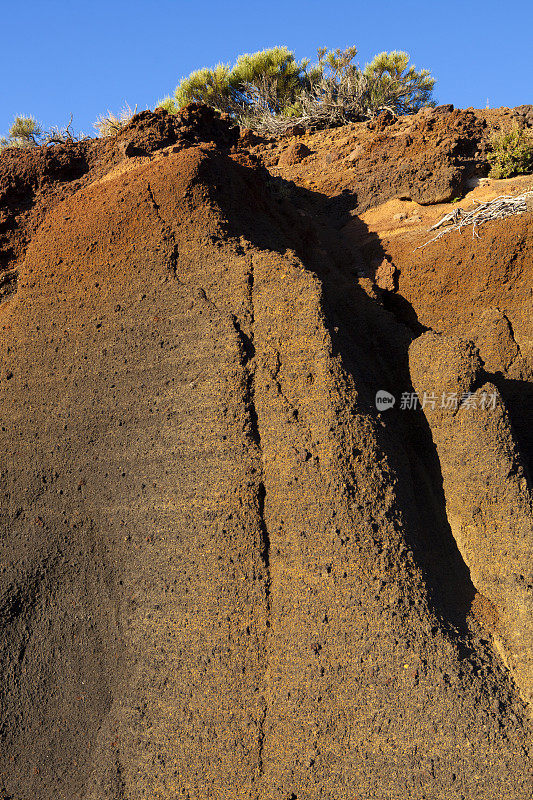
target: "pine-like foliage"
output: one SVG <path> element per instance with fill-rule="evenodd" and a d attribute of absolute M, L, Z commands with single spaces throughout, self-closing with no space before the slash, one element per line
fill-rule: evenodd
<path fill-rule="evenodd" d="M 298 62 L 294 59 L 294 54 L 285 47 L 277 47 L 251 54 L 244 54 L 239 57 L 231 73 L 231 78 L 236 100 L 246 106 L 260 98 L 269 105 L 273 113 L 281 113 L 296 102 L 306 83 L 306 69 L 308 65 L 308 59 Z"/>
<path fill-rule="evenodd" d="M 18 115 L 15 119 L 9 131 L 8 137 L 0 139 L 0 148 L 13 147 L 22 148 L 35 147 L 39 145 L 43 132 L 42 127 L 33 116 L 26 116 Z"/>
<path fill-rule="evenodd" d="M 364 74 L 372 83 L 371 91 L 372 105 L 378 108 L 387 108 L 397 114 L 405 114 L 414 113 L 430 102 L 431 96 L 435 83 L 428 70 L 424 69 L 417 71 L 414 65 L 409 66 L 410 56 L 405 52 L 397 51 L 379 53 L 364 69 Z"/>
<path fill-rule="evenodd" d="M 274 47 L 257 53 L 240 55 L 233 67 L 225 64 L 219 64 L 213 68 L 204 68 L 195 71 L 181 81 L 175 91 L 174 98 L 166 97 L 158 105 L 174 113 L 189 102 L 204 102 L 226 112 L 239 116 L 246 113 L 247 109 L 256 102 L 267 104 L 273 113 L 281 113 L 295 101 L 306 84 L 307 80 L 306 68 L 309 61 L 296 62 L 294 54 L 285 47 Z"/>
<path fill-rule="evenodd" d="M 195 71 L 187 78 L 183 80 L 177 88 L 175 94 L 175 102 L 179 108 L 192 101 L 205 103 L 226 111 L 230 109 L 232 98 L 232 84 L 231 71 L 228 65 L 219 64 L 212 69 L 206 68 Z"/>

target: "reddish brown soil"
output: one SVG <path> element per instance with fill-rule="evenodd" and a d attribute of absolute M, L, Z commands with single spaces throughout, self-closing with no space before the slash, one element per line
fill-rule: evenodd
<path fill-rule="evenodd" d="M 529 213 L 483 226 L 474 240 L 471 230 L 449 234 L 439 241 L 417 249 L 431 238 L 426 229 L 437 219 L 453 207 L 439 206 L 438 211 L 427 211 L 423 231 L 420 223 L 410 224 L 409 218 L 418 211 L 412 207 L 405 211 L 406 221 L 394 221 L 402 204 L 387 204 L 346 226 L 345 233 L 362 247 L 369 265 L 387 258 L 397 269 L 397 291 L 384 296 L 385 305 L 416 332 L 423 327 L 472 340 L 479 348 L 486 372 L 496 383 L 506 398 L 525 459 L 533 469 L 533 244 L 532 232 L 533 216 Z M 531 177 L 498 182 L 493 195 L 508 192 L 516 193 L 533 186 Z M 486 187 L 481 195 L 490 195 L 490 188 Z"/>
<path fill-rule="evenodd" d="M 356 123 L 338 128 L 259 144 L 254 148 L 272 173 L 294 182 L 304 188 L 323 193 L 335 201 L 331 206 L 338 211 L 359 213 L 393 197 L 408 199 L 424 204 L 445 202 L 464 195 L 471 179 L 488 175 L 489 167 L 486 157 L 487 144 L 495 131 L 519 125 L 533 125 L 533 116 L 507 109 L 487 111 L 450 109 L 444 106 L 436 110 L 424 109 L 416 115 L 396 118 L 385 115 L 374 122 Z"/>
<path fill-rule="evenodd" d="M 345 176 L 315 167 L 334 141 L 355 136 L 353 126 L 304 138 L 313 156 L 274 168 L 274 155 L 295 143 L 260 141 L 199 106 L 180 117 L 140 114 L 117 139 L 0 156 L 4 289 L 0 305 L 1 509 L 1 787 L 5 800 L 313 799 L 531 800 L 529 683 L 526 672 L 527 620 L 512 608 L 528 601 L 527 535 L 529 490 L 518 447 L 528 454 L 527 408 L 515 434 L 506 426 L 506 390 L 524 397 L 531 378 L 530 216 L 488 230 L 480 250 L 466 238 L 412 254 L 422 235 L 402 220 L 397 236 L 380 235 L 361 211 L 395 195 L 391 182 L 357 175 L 345 198 Z M 444 113 L 431 124 L 423 117 L 412 120 L 416 153 L 397 185 L 418 186 L 425 145 L 433 166 L 430 190 L 484 172 L 482 114 Z M 420 412 L 376 411 L 375 391 L 407 392 L 433 363 L 440 364 L 433 380 L 467 386 L 492 377 L 503 397 L 494 416 L 460 419 L 465 438 L 449 436 L 449 420 Z M 478 461 L 500 447 L 494 486 L 487 471 L 476 484 L 472 462 L 457 467 L 463 441 L 475 441 Z M 504 529 L 508 507 L 522 540 L 493 539 L 503 590 L 493 589 L 494 562 L 480 539 Z M 471 508 L 453 481 L 457 473 L 473 493 L 493 492 L 497 508 L 483 495 L 471 538 L 462 538 Z M 403 130 L 405 119 L 382 132 L 363 128 L 370 159 L 390 151 L 390 136 Z M 389 257 L 398 273 L 394 292 L 374 285 L 375 259 Z M 425 327 L 451 335 L 434 351 L 458 353 L 456 359 L 432 358 L 434 340 L 419 337 Z M 459 334 L 476 338 L 488 374 L 481 373 L 477 353 L 452 338 Z M 455 119 L 449 145 L 434 153 L 436 135 Z"/>

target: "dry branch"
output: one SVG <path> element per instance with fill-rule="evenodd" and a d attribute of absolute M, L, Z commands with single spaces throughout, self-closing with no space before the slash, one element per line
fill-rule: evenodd
<path fill-rule="evenodd" d="M 443 228 L 439 233 L 427 242 L 415 249 L 421 249 L 445 236 L 453 231 L 460 231 L 465 227 L 472 225 L 472 237 L 478 236 L 477 227 L 490 221 L 502 219 L 519 214 L 524 213 L 528 210 L 528 198 L 530 204 L 533 197 L 533 189 L 520 195 L 514 196 L 501 196 L 481 204 L 469 211 L 459 208 L 447 214 L 428 230 L 431 231 Z"/>

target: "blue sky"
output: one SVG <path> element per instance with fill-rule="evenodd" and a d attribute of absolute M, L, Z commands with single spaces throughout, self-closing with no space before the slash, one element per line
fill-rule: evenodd
<path fill-rule="evenodd" d="M 441 0 L 437 2 L 413 0 L 349 0 L 238 2 L 234 0 L 152 0 L 92 0 L 85 2 L 57 0 L 16 2 L 0 0 L 1 47 L 0 52 L 0 134 L 6 134 L 15 114 L 33 114 L 47 126 L 67 123 L 71 112 L 74 116 L 74 128 L 93 135 L 92 123 L 100 113 L 119 110 L 126 102 L 141 109 L 154 106 L 159 98 L 172 91 L 181 77 L 198 67 L 234 61 L 238 54 L 285 43 L 299 57 L 314 57 L 318 46 L 341 47 L 354 44 L 359 48 L 358 60 L 362 65 L 380 50 L 406 49 L 417 67 L 427 67 L 437 79 L 436 94 L 438 101 L 464 107 L 506 106 L 533 102 L 533 3 L 529 0 Z"/>

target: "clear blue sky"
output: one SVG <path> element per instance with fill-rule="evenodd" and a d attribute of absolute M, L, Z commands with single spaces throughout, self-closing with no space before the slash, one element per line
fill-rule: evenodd
<path fill-rule="evenodd" d="M 417 67 L 427 67 L 437 79 L 436 96 L 440 103 L 451 102 L 460 107 L 485 107 L 488 98 L 491 107 L 533 103 L 533 0 L 425 0 L 294 0 L 261 2 L 226 0 L 86 0 L 82 2 L 59 0 L 0 0 L 0 76 L 0 134 L 6 134 L 15 114 L 32 114 L 46 125 L 65 124 L 73 112 L 74 128 L 93 135 L 92 123 L 101 112 L 119 110 L 125 102 L 140 109 L 154 106 L 159 98 L 172 92 L 179 79 L 198 67 L 233 61 L 238 54 L 285 43 L 298 57 L 315 56 L 317 46 L 340 47 L 355 44 L 359 50 L 358 60 L 362 65 L 381 50 L 402 49 L 408 51 Z"/>

